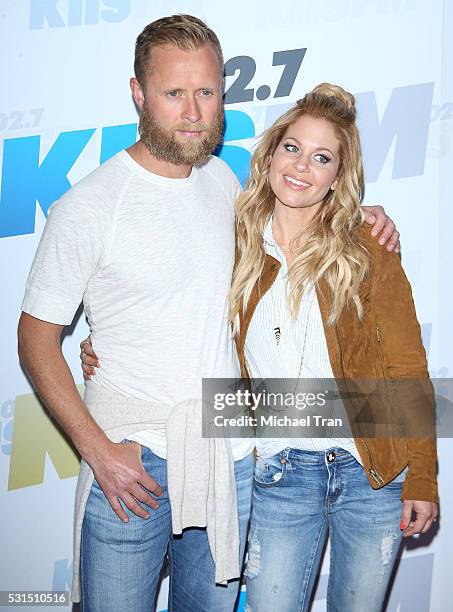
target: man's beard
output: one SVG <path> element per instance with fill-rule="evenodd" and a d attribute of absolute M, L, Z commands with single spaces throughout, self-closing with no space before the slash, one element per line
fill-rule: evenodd
<path fill-rule="evenodd" d="M 151 154 L 161 160 L 177 165 L 200 165 L 215 149 L 222 139 L 224 118 L 222 107 L 218 112 L 211 127 L 202 122 L 194 124 L 180 124 L 169 130 L 162 127 L 145 103 L 141 111 L 138 129 L 141 139 Z M 204 135 L 193 140 L 188 136 L 186 144 L 178 141 L 175 134 L 176 130 L 203 131 Z"/>

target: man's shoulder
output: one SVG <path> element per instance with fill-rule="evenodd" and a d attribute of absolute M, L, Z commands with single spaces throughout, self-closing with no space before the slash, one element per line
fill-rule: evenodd
<path fill-rule="evenodd" d="M 227 163 L 215 155 L 210 155 L 205 163 L 200 168 L 200 172 L 219 183 L 235 197 L 241 189 L 241 186 L 236 175 Z"/>
<path fill-rule="evenodd" d="M 215 155 L 210 155 L 205 163 L 201 166 L 200 170 L 216 176 L 233 182 L 238 180 L 235 174 L 227 163 L 219 157 Z"/>
<path fill-rule="evenodd" d="M 106 194 L 110 195 L 114 194 L 118 195 L 118 189 L 124 186 L 130 175 L 130 171 L 126 165 L 122 160 L 123 152 L 120 152 L 109 159 L 93 170 L 73 186 L 71 190 L 75 196 L 81 194 L 88 195 L 91 193 L 94 197 Z"/>
<path fill-rule="evenodd" d="M 128 181 L 129 175 L 127 167 L 121 160 L 121 154 L 117 154 L 93 170 L 70 188 L 50 207 L 62 209 L 70 207 L 82 211 L 87 211 L 96 212 L 97 214 L 111 210 L 115 205 L 121 192 Z"/>

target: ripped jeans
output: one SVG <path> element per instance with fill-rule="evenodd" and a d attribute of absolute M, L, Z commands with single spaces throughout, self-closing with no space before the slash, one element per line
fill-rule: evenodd
<path fill-rule="evenodd" d="M 325 451 L 307 451 L 288 448 L 269 458 L 258 457 L 255 472 L 247 566 L 245 573 L 247 580 L 247 612 L 297 612 L 307 610 L 321 560 L 326 538 L 330 533 L 330 569 L 327 593 L 327 612 L 381 612 L 390 577 L 402 537 L 400 527 L 402 504 L 400 497 L 406 470 L 381 489 L 372 490 L 363 468 L 350 453 L 338 447 Z"/>

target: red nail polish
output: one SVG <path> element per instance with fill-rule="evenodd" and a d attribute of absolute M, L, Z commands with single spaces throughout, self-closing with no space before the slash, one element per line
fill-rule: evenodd
<path fill-rule="evenodd" d="M 400 525 L 400 529 L 402 530 L 406 529 L 406 523 L 403 521 L 401 521 Z"/>

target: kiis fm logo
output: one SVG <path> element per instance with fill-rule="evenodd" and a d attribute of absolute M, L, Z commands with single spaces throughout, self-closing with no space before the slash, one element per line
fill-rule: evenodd
<path fill-rule="evenodd" d="M 95 128 L 60 133 L 45 157 L 40 161 L 41 136 L 37 135 L 4 140 L 0 208 L 0 238 L 33 233 L 35 228 L 35 215 L 37 202 L 46 216 L 51 204 L 71 187 L 67 175 L 96 131 Z M 392 177 L 395 179 L 423 175 L 431 116 L 434 82 L 419 84 L 395 88 L 382 115 L 378 112 L 375 93 L 367 92 L 356 95 L 358 110 L 358 122 L 361 136 L 367 184 L 377 180 L 389 153 L 394 144 L 394 153 Z M 255 126 L 251 116 L 243 111 L 225 110 L 226 127 L 223 144 L 218 153 L 229 165 L 244 185 L 248 175 L 251 156 L 248 149 L 239 145 L 236 141 L 255 138 Z M 101 127 L 100 164 L 136 141 L 137 127 L 136 123 Z M 265 107 L 264 127 L 268 127 L 289 105 L 279 104 Z"/>
<path fill-rule="evenodd" d="M 58 28 L 97 24 L 101 21 L 108 23 L 115 23 L 123 21 L 129 16 L 131 9 L 131 0 L 68 0 L 62 4 L 59 0 L 31 0 L 30 9 L 30 29 Z"/>

